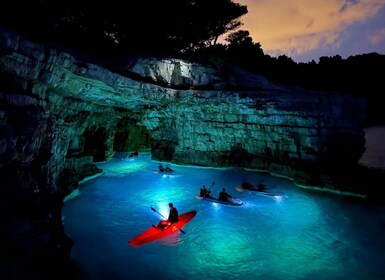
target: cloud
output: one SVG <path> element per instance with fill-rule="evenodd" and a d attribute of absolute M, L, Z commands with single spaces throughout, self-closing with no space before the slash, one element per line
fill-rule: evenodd
<path fill-rule="evenodd" d="M 385 5 L 385 0 L 281 0 L 240 0 L 234 1 L 248 6 L 248 13 L 242 20 L 244 23 L 243 29 L 249 30 L 251 36 L 255 42 L 259 42 L 265 53 L 275 56 L 283 54 L 291 56 L 313 51 L 316 50 L 322 51 L 333 50 L 338 50 L 349 37 L 349 28 L 353 25 L 359 27 L 358 24 L 369 20 L 381 10 Z M 366 41 L 373 43 L 384 40 L 384 32 L 383 29 L 379 33 L 373 34 L 369 37 L 365 37 Z"/>
<path fill-rule="evenodd" d="M 372 44 L 375 45 L 380 44 L 380 43 L 385 41 L 385 28 L 384 28 L 382 29 L 378 32 L 379 33 L 369 35 L 369 39 Z"/>

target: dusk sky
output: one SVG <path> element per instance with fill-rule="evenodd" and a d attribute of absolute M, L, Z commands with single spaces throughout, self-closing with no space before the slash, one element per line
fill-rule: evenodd
<path fill-rule="evenodd" d="M 233 2 L 248 6 L 248 12 L 242 19 L 243 25 L 241 29 L 248 30 L 255 43 L 260 43 L 264 53 L 276 57 L 284 54 L 290 57 L 296 62 L 319 61 L 319 57 L 341 55 L 343 59 L 353 55 L 375 52 L 385 55 L 385 0 L 233 0 Z"/>

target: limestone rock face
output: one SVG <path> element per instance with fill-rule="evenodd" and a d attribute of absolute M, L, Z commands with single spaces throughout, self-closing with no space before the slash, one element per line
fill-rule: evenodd
<path fill-rule="evenodd" d="M 203 66 L 196 63 L 191 63 L 178 59 L 157 59 L 148 57 L 144 58 L 138 57 L 125 60 L 125 64 L 121 68 L 131 73 L 136 74 L 143 79 L 145 79 L 150 82 L 176 88 L 178 87 L 185 88 L 199 88 L 216 85 L 219 85 L 224 82 L 223 77 L 219 76 L 216 70 L 212 68 Z"/>
<path fill-rule="evenodd" d="M 23 217 L 18 221 L 22 224 L 31 222 L 25 213 L 34 208 L 36 213 L 35 221 L 51 217 L 61 234 L 55 235 L 55 244 L 66 243 L 64 254 L 70 245 L 61 230 L 60 200 L 76 188 L 79 180 L 102 171 L 96 168 L 94 162 L 108 160 L 118 151 L 138 150 L 152 152 L 153 158 L 177 163 L 210 166 L 234 166 L 265 170 L 289 177 L 301 184 L 363 194 L 366 190 L 361 184 L 347 184 L 331 171 L 340 166 L 347 168 L 356 165 L 364 150 L 364 134 L 365 102 L 358 98 L 334 93 L 314 92 L 269 83 L 264 77 L 251 74 L 236 68 L 225 77 L 214 68 L 178 59 L 159 59 L 147 57 L 125 58 L 124 63 L 105 67 L 43 44 L 28 41 L 14 33 L 0 28 L 0 174 L 9 181 L 1 187 L 2 213 Z M 18 231 L 18 226 L 9 225 L 13 230 Z M 18 198 L 10 203 L 9 196 Z M 55 253 L 63 256 L 63 251 Z"/>
<path fill-rule="evenodd" d="M 42 44 L 27 41 L 16 34 L 2 30 L 0 68 L 3 82 L 1 92 L 3 107 L 1 113 L 3 126 L 9 133 L 2 137 L 2 164 L 18 161 L 25 163 L 32 162 L 43 145 L 51 154 L 49 167 L 55 166 L 55 170 L 50 170 L 51 181 L 56 182 L 65 165 L 58 164 L 73 156 L 92 156 L 96 161 L 109 159 L 118 148 L 124 151 L 127 147 L 152 151 L 154 158 L 181 163 L 214 166 L 237 166 L 267 170 L 293 177 L 306 166 L 324 166 L 334 164 L 355 165 L 364 151 L 364 132 L 365 102 L 361 99 L 334 93 L 316 92 L 269 83 L 265 78 L 234 68 L 225 78 L 214 68 L 176 59 L 160 59 L 141 57 L 126 58 L 122 64 L 104 68 Z M 136 132 L 141 141 L 134 140 L 129 131 Z M 20 129 L 16 122 L 22 122 L 26 129 Z M 20 116 L 15 111 L 23 111 Z"/>

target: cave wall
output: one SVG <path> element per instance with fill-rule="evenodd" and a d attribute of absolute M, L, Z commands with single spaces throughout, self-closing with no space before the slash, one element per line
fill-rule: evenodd
<path fill-rule="evenodd" d="M 40 79 L 49 79 L 49 74 L 57 78 L 57 84 L 61 84 L 65 68 L 56 71 L 53 66 L 59 61 L 66 65 L 66 56 L 62 57 L 54 51 L 47 57 L 41 45 L 25 41 L 15 33 L 2 33 L 0 40 L 1 65 L 0 76 L 0 173 L 1 182 L 0 193 L 2 227 L 2 233 L 0 241 L 1 251 L 1 259 L 6 261 L 2 275 L 7 279 L 53 279 L 70 271 L 70 253 L 73 242 L 65 234 L 62 222 L 61 210 L 64 197 L 77 188 L 80 181 L 92 175 L 100 174 L 101 170 L 96 167 L 95 161 L 108 160 L 115 154 L 114 139 L 116 126 L 120 119 L 131 119 L 129 110 L 117 110 L 113 107 L 99 105 L 92 102 L 84 102 L 80 97 L 63 95 L 60 90 L 55 90 Z"/>
<path fill-rule="evenodd" d="M 114 155 L 113 143 L 114 129 L 119 116 L 113 109 L 71 100 L 65 100 L 59 95 L 52 92 L 48 100 L 42 100 L 40 96 L 34 95 L 24 88 L 9 84 L 9 76 L 1 74 L 0 111 L 1 150 L 0 155 L 0 176 L 1 180 L 0 199 L 2 224 L 1 247 L 1 259 L 10 265 L 2 272 L 6 279 L 30 279 L 31 275 L 38 275 L 35 279 L 55 279 L 59 273 L 65 275 L 70 267 L 69 256 L 73 243 L 64 233 L 61 212 L 64 197 L 78 187 L 79 181 L 102 171 L 95 166 L 95 160 L 106 160 Z M 103 149 L 91 152 L 101 144 Z M 101 139 L 100 134 L 106 136 Z"/>
<path fill-rule="evenodd" d="M 176 59 L 131 57 L 103 67 L 78 55 L 73 55 L 42 43 L 28 41 L 13 32 L 0 28 L 0 174 L 4 182 L 1 186 L 1 215 L 8 230 L 0 242 L 6 256 L 11 255 L 28 273 L 37 269 L 39 274 L 55 273 L 55 269 L 64 270 L 72 244 L 62 228 L 61 209 L 63 198 L 76 188 L 82 179 L 103 172 L 96 167 L 95 162 L 108 160 L 118 151 L 138 150 L 151 152 L 154 159 L 186 164 L 209 166 L 234 166 L 265 170 L 292 178 L 298 183 L 363 194 L 367 190 L 361 185 L 353 185 L 334 178 L 330 168 L 355 166 L 364 151 L 364 134 L 363 129 L 366 103 L 361 99 L 333 93 L 312 92 L 270 83 L 263 77 L 251 74 L 235 68 L 225 77 L 213 68 Z M 45 226 L 44 237 L 32 233 L 41 225 Z M 31 242 L 38 250 L 32 254 L 29 250 Z M 19 242 L 28 235 L 27 241 Z"/>
<path fill-rule="evenodd" d="M 12 143 L 26 141 L 27 151 L 20 158 L 25 162 L 31 162 L 39 147 L 34 142 L 42 143 L 48 138 L 50 143 L 46 145 L 52 154 L 49 165 L 50 181 L 57 182 L 63 167 L 63 158 L 74 156 L 92 156 L 92 162 L 107 160 L 117 151 L 138 150 L 151 150 L 154 159 L 171 161 L 176 163 L 212 166 L 235 166 L 268 170 L 310 184 L 328 187 L 321 178 L 313 178 L 317 170 L 340 166 L 355 166 L 365 149 L 364 130 L 365 102 L 359 98 L 336 93 L 316 92 L 269 83 L 264 77 L 248 73 L 234 67 L 225 77 L 213 68 L 172 58 L 130 57 L 103 67 L 45 44 L 28 41 L 14 33 L 2 29 L 0 65 L 1 72 L 4 128 L 8 130 L 18 127 L 18 131 L 25 132 L 17 126 L 18 117 L 4 106 L 28 106 L 16 103 L 28 103 L 31 121 L 39 117 L 38 110 L 50 128 L 49 132 L 40 132 L 40 137 L 11 139 L 1 138 L 5 145 L 2 153 L 15 156 L 21 153 L 15 148 L 10 148 Z M 29 133 L 36 134 L 35 128 L 31 128 Z"/>

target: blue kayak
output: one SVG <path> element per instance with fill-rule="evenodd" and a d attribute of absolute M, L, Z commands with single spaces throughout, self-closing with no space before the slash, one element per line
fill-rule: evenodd
<path fill-rule="evenodd" d="M 252 187 L 246 186 L 248 187 L 242 186 L 236 186 L 235 189 L 240 192 L 247 191 L 253 193 L 257 195 L 263 196 L 270 197 L 278 199 L 281 199 L 286 197 L 287 196 L 280 193 L 275 192 L 271 192 L 264 190 L 260 190 L 260 188 L 256 187 Z"/>
<path fill-rule="evenodd" d="M 232 206 L 241 206 L 245 204 L 245 202 L 240 200 L 236 198 L 230 198 L 229 200 L 225 201 L 216 199 L 218 198 L 208 197 L 202 197 L 198 194 L 197 193 L 196 198 L 203 201 L 209 201 L 207 202 L 222 204 Z"/>

